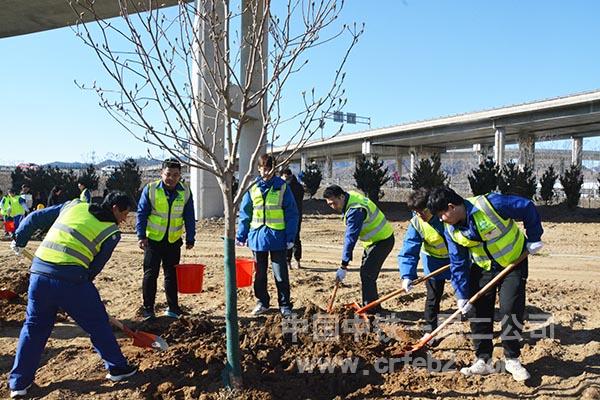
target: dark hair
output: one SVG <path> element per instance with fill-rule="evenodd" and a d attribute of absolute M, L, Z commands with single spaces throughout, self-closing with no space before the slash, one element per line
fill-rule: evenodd
<path fill-rule="evenodd" d="M 169 159 L 165 159 L 162 163 L 162 169 L 169 168 L 175 168 L 180 170 L 181 172 L 181 164 L 179 160 L 174 158 L 167 158 Z"/>
<path fill-rule="evenodd" d="M 425 188 L 420 188 L 411 192 L 408 197 L 407 202 L 407 206 L 412 210 L 423 210 L 427 208 L 427 203 L 429 196 L 429 190 Z"/>
<path fill-rule="evenodd" d="M 107 210 L 112 210 L 112 206 L 115 204 L 120 211 L 131 210 L 133 207 L 133 203 L 128 195 L 123 192 L 114 190 L 116 191 L 110 191 L 105 197 L 102 202 L 101 207 Z"/>
<path fill-rule="evenodd" d="M 435 214 L 446 211 L 448 208 L 448 204 L 458 205 L 462 205 L 465 200 L 452 189 L 443 185 L 442 187 L 437 187 L 432 189 L 429 195 L 427 206 L 432 213 Z"/>
<path fill-rule="evenodd" d="M 87 184 L 85 180 L 83 178 L 79 178 L 77 182 L 77 183 L 82 185 L 86 187 L 87 189 Z"/>
<path fill-rule="evenodd" d="M 345 192 L 340 186 L 336 185 L 330 185 L 324 190 L 323 195 L 324 199 L 329 199 L 342 196 Z"/>
<path fill-rule="evenodd" d="M 264 154 L 259 157 L 258 161 L 258 165 L 259 167 L 263 167 L 271 169 L 273 168 L 274 160 L 273 156 L 272 156 L 268 154 Z"/>
<path fill-rule="evenodd" d="M 281 175 L 293 175 L 293 174 L 290 168 L 286 168 L 281 171 Z"/>

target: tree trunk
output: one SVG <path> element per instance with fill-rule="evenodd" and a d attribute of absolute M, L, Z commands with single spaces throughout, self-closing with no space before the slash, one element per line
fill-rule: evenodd
<path fill-rule="evenodd" d="M 223 193 L 224 207 L 224 218 L 225 222 L 224 231 L 224 266 L 225 288 L 225 312 L 226 334 L 226 351 L 227 357 L 226 364 L 226 368 L 223 375 L 225 386 L 236 388 L 240 388 L 242 383 L 240 358 L 239 335 L 237 308 L 236 270 L 235 261 L 235 246 L 236 214 L 232 198 L 232 177 L 228 176 L 221 183 L 224 187 Z"/>

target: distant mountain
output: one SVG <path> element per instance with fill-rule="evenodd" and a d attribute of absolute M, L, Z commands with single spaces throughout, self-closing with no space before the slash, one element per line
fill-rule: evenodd
<path fill-rule="evenodd" d="M 68 162 L 57 161 L 49 163 L 43 165 L 47 167 L 63 169 L 82 169 L 86 168 L 91 163 L 73 162 Z M 108 159 L 95 164 L 95 167 L 98 169 L 105 167 L 116 167 L 123 161 Z M 137 158 L 133 160 L 135 160 L 139 166 L 143 167 L 155 165 L 158 165 L 162 162 L 158 160 L 153 160 L 145 158 Z"/>

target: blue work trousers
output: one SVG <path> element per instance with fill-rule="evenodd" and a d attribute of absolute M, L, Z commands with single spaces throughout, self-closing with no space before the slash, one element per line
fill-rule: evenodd
<path fill-rule="evenodd" d="M 92 282 L 73 283 L 33 273 L 30 277 L 26 318 L 20 333 L 14 364 L 9 376 L 9 385 L 11 390 L 22 390 L 32 383 L 42 355 L 44 348 L 53 328 L 58 308 L 62 309 L 83 329 L 89 334 L 94 347 L 103 360 L 107 369 L 115 367 L 122 368 L 127 366 L 127 362 L 122 353 L 110 326 L 107 313 L 96 288 Z"/>

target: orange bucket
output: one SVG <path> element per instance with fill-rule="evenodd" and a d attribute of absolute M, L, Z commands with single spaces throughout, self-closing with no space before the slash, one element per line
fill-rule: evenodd
<path fill-rule="evenodd" d="M 177 284 L 179 293 L 185 294 L 198 293 L 202 291 L 203 278 L 205 267 L 203 264 L 179 264 L 175 266 L 176 268 Z"/>
<path fill-rule="evenodd" d="M 15 231 L 15 227 L 14 220 L 9 220 L 4 222 L 4 229 L 6 233 L 12 233 Z"/>
<path fill-rule="evenodd" d="M 252 285 L 253 277 L 255 266 L 255 261 L 252 259 L 236 258 L 236 284 L 237 288 L 247 287 Z"/>

